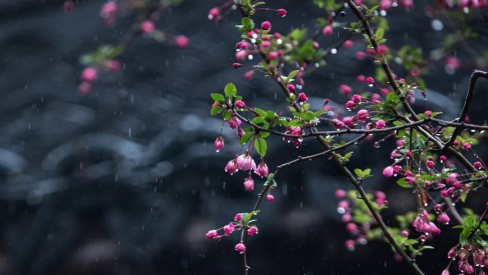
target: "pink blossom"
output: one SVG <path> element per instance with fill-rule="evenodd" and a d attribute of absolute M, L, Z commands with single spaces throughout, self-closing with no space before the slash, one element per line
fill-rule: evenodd
<path fill-rule="evenodd" d="M 375 123 L 377 124 L 375 125 L 377 129 L 382 129 L 384 128 L 386 124 L 384 120 L 379 120 Z"/>
<path fill-rule="evenodd" d="M 242 124 L 241 120 L 238 118 L 234 116 L 232 117 L 228 120 L 227 119 L 227 123 L 231 129 L 235 129 Z"/>
<path fill-rule="evenodd" d="M 297 101 L 300 102 L 304 102 L 308 101 L 308 99 L 306 95 L 304 94 L 306 93 L 300 93 L 298 96 Z"/>
<path fill-rule="evenodd" d="M 246 249 L 245 245 L 243 243 L 239 243 L 235 246 L 235 250 L 241 253 L 243 253 Z"/>
<path fill-rule="evenodd" d="M 471 148 L 471 144 L 467 142 L 466 141 L 463 145 L 464 148 L 468 150 Z"/>
<path fill-rule="evenodd" d="M 186 36 L 182 35 L 177 35 L 179 36 L 176 36 L 175 40 L 177 47 L 181 49 L 186 48 L 189 44 L 189 40 Z"/>
<path fill-rule="evenodd" d="M 82 80 L 87 82 L 92 83 L 98 78 L 98 74 L 96 69 L 92 67 L 86 67 L 82 72 L 81 76 Z"/>
<path fill-rule="evenodd" d="M 340 189 L 339 189 L 335 191 L 335 196 L 338 198 L 344 198 L 346 196 L 346 192 L 344 190 Z"/>
<path fill-rule="evenodd" d="M 344 42 L 344 47 L 347 48 L 351 48 L 353 44 L 353 42 L 349 40 L 348 40 Z"/>
<path fill-rule="evenodd" d="M 91 88 L 91 84 L 89 82 L 83 81 L 78 87 L 78 91 L 81 93 L 79 94 L 86 95 L 90 92 Z"/>
<path fill-rule="evenodd" d="M 140 28 L 142 32 L 147 34 L 152 33 L 155 29 L 154 23 L 152 21 L 148 20 L 145 20 L 147 21 L 143 21 L 140 25 Z"/>
<path fill-rule="evenodd" d="M 341 222 L 348 223 L 352 221 L 352 216 L 349 214 L 344 214 L 341 219 L 343 221 Z"/>
<path fill-rule="evenodd" d="M 263 177 L 264 177 L 268 176 L 269 172 L 268 167 L 265 162 L 261 162 L 257 167 L 255 170 L 255 172 L 258 176 Z"/>
<path fill-rule="evenodd" d="M 348 223 L 346 226 L 346 230 L 350 233 L 356 233 L 358 229 L 357 230 L 357 225 L 354 223 Z"/>
<path fill-rule="evenodd" d="M 229 161 L 226 166 L 225 168 L 225 172 L 229 172 L 232 176 L 236 171 L 237 173 L 238 169 L 237 161 L 238 160 L 234 159 L 230 161 Z"/>
<path fill-rule="evenodd" d="M 254 74 L 254 71 L 252 70 L 247 72 L 244 74 L 244 75 L 247 80 L 251 80 Z"/>
<path fill-rule="evenodd" d="M 359 51 L 357 52 L 356 53 L 356 57 L 361 60 L 364 60 L 366 57 L 366 53 L 362 52 L 363 51 Z"/>
<path fill-rule="evenodd" d="M 217 231 L 215 230 L 210 230 L 206 235 L 207 238 L 210 239 L 214 239 L 217 235 Z"/>
<path fill-rule="evenodd" d="M 352 92 L 352 88 L 349 86 L 344 84 L 339 86 L 339 91 L 343 93 L 348 94 Z"/>
<path fill-rule="evenodd" d="M 250 53 L 246 50 L 241 50 L 236 53 L 236 59 L 240 61 L 244 61 L 247 57 L 249 54 Z"/>
<path fill-rule="evenodd" d="M 108 69 L 111 71 L 117 71 L 120 67 L 120 62 L 117 60 L 110 60 L 108 64 Z"/>
<path fill-rule="evenodd" d="M 233 68 L 237 69 L 238 68 L 242 67 L 242 64 L 238 63 L 233 63 Z"/>
<path fill-rule="evenodd" d="M 348 240 L 345 242 L 345 246 L 350 250 L 354 250 L 355 248 L 355 244 L 354 240 Z"/>
<path fill-rule="evenodd" d="M 446 66 L 453 70 L 455 70 L 459 68 L 460 66 L 460 62 L 458 58 L 453 56 L 451 56 L 446 59 Z"/>
<path fill-rule="evenodd" d="M 446 213 L 441 213 L 443 214 L 438 215 L 437 220 L 439 223 L 444 224 L 448 224 L 450 221 L 450 219 Z"/>
<path fill-rule="evenodd" d="M 209 12 L 208 17 L 210 19 L 212 19 L 218 16 L 220 12 L 219 8 L 217 7 L 212 8 Z"/>
<path fill-rule="evenodd" d="M 295 93 L 296 89 L 294 85 L 292 84 L 287 84 L 287 88 L 289 92 L 294 93 Z"/>
<path fill-rule="evenodd" d="M 245 179 L 244 184 L 245 190 L 249 192 L 253 191 L 254 187 L 254 182 L 251 176 L 249 176 L 249 177 Z"/>
<path fill-rule="evenodd" d="M 333 32 L 333 28 L 329 25 L 327 25 L 327 27 L 326 25 L 322 31 L 322 34 L 326 36 L 331 35 Z"/>
<path fill-rule="evenodd" d="M 359 75 L 356 77 L 357 81 L 361 83 L 365 81 L 365 79 L 366 79 L 364 75 Z"/>
<path fill-rule="evenodd" d="M 266 21 L 261 24 L 261 29 L 264 30 L 270 30 L 271 28 L 271 23 L 268 21 Z"/>
<path fill-rule="evenodd" d="M 277 58 L 278 56 L 279 55 L 275 52 L 270 52 L 268 55 L 268 59 L 272 60 Z"/>
<path fill-rule="evenodd" d="M 401 233 L 403 237 L 408 237 L 409 236 L 409 232 L 405 230 L 404 229 Z"/>
<path fill-rule="evenodd" d="M 359 104 L 362 100 L 361 96 L 357 94 L 356 94 L 354 95 L 353 96 L 352 101 L 357 104 L 358 102 Z"/>
<path fill-rule="evenodd" d="M 367 83 L 369 84 L 373 84 L 375 82 L 373 78 L 372 77 L 368 77 L 366 80 Z"/>
<path fill-rule="evenodd" d="M 240 100 L 237 100 L 235 103 L 236 107 L 240 108 L 244 108 L 246 106 L 244 102 Z"/>
<path fill-rule="evenodd" d="M 271 46 L 271 42 L 269 41 L 263 41 L 262 43 L 262 47 L 266 49 L 270 47 Z"/>
<path fill-rule="evenodd" d="M 274 200 L 274 196 L 270 194 L 268 196 L 267 194 L 267 199 L 269 202 L 273 202 Z"/>
<path fill-rule="evenodd" d="M 365 122 L 369 115 L 369 112 L 367 110 L 363 109 L 357 112 L 357 116 L 356 116 L 359 122 Z"/>
<path fill-rule="evenodd" d="M 224 229 L 223 227 L 225 235 L 228 236 L 233 232 L 235 228 L 233 224 L 231 223 L 227 224 L 229 225 L 224 226 Z"/>
<path fill-rule="evenodd" d="M 473 164 L 476 169 L 480 169 L 482 166 L 481 162 L 477 161 L 475 162 L 473 163 L 475 164 Z"/>
<path fill-rule="evenodd" d="M 102 7 L 101 11 L 101 15 L 104 19 L 105 18 L 112 16 L 116 12 L 117 8 L 117 4 L 114 2 L 106 2 Z"/>
<path fill-rule="evenodd" d="M 319 43 L 315 41 L 314 40 L 313 45 L 314 49 L 318 49 L 319 47 Z"/>
<path fill-rule="evenodd" d="M 283 17 L 286 16 L 287 12 L 285 9 L 280 9 L 276 12 L 278 12 L 278 15 Z"/>
<path fill-rule="evenodd" d="M 214 147 L 217 152 L 218 152 L 224 148 L 224 140 L 221 136 L 217 138 L 214 143 Z"/>
<path fill-rule="evenodd" d="M 353 101 L 347 101 L 345 106 L 347 106 L 345 107 L 349 110 L 353 109 L 356 105 Z"/>
<path fill-rule="evenodd" d="M 431 169 L 435 167 L 435 163 L 431 160 L 429 160 L 426 162 L 426 166 L 430 169 Z"/>
<path fill-rule="evenodd" d="M 258 228 L 254 226 L 250 227 L 247 231 L 247 234 L 250 236 L 257 234 L 258 234 Z"/>
<path fill-rule="evenodd" d="M 251 169 L 252 169 L 254 161 L 251 156 L 247 153 L 239 156 L 238 155 L 237 162 L 238 168 L 242 170 L 243 171 L 247 171 Z"/>
<path fill-rule="evenodd" d="M 394 173 L 394 170 L 392 166 L 390 166 L 386 167 L 383 171 L 383 175 L 387 177 L 392 177 Z"/>

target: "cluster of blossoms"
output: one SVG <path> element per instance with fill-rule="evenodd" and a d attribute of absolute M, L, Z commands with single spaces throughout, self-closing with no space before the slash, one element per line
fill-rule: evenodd
<path fill-rule="evenodd" d="M 454 260 L 458 259 L 458 269 L 461 273 L 470 274 L 474 274 L 477 268 L 481 270 L 475 274 L 481 275 L 485 275 L 486 274 L 484 270 L 481 269 L 487 266 L 488 266 L 488 257 L 486 248 L 475 245 L 462 245 L 451 248 L 448 253 L 448 258 Z M 449 275 L 450 273 L 447 269 L 442 272 L 442 275 Z"/>
<path fill-rule="evenodd" d="M 141 14 L 146 19 L 136 23 L 132 31 L 128 32 L 117 46 L 104 45 L 99 47 L 97 51 L 93 53 L 83 55 L 80 59 L 81 63 L 86 66 L 81 75 L 81 82 L 78 88 L 79 92 L 84 95 L 89 93 L 93 84 L 98 79 L 100 70 L 113 71 L 117 71 L 122 66 L 116 58 L 121 55 L 132 39 L 126 39 L 130 36 L 135 36 L 139 34 L 143 34 L 148 37 L 154 38 L 158 41 L 168 41 L 174 44 L 179 48 L 186 48 L 189 44 L 189 39 L 183 35 L 174 36 L 168 33 L 164 33 L 156 29 L 155 25 L 155 18 L 159 18 L 161 14 L 168 10 L 169 4 L 164 1 L 156 4 L 149 1 L 141 4 L 139 0 L 133 6 L 127 3 L 122 4 L 121 1 L 108 1 L 102 5 L 100 15 L 108 25 L 113 25 L 118 17 L 124 17 L 129 14 L 126 10 L 132 9 Z M 65 10 L 70 11 L 73 9 L 73 2 L 68 0 L 65 4 Z"/>
<path fill-rule="evenodd" d="M 254 211 L 250 213 L 239 213 L 235 215 L 234 221 L 223 227 L 218 229 L 210 230 L 206 235 L 207 239 L 212 239 L 221 240 L 221 238 L 225 236 L 230 236 L 234 232 L 241 231 L 241 239 L 239 243 L 235 245 L 235 250 L 243 254 L 246 249 L 244 242 L 244 234 L 247 234 L 247 236 L 252 236 L 258 233 L 258 228 L 251 223 L 255 221 L 251 218 L 260 211 Z M 219 235 L 218 232 L 222 230 L 224 235 Z"/>

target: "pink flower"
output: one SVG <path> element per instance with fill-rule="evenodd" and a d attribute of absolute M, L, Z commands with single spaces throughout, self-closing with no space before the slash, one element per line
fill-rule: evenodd
<path fill-rule="evenodd" d="M 189 44 L 189 40 L 186 36 L 182 35 L 177 35 L 179 36 L 176 36 L 175 40 L 177 47 L 181 49 L 186 48 Z"/>
<path fill-rule="evenodd" d="M 300 93 L 298 96 L 298 97 L 297 101 L 300 102 L 304 102 L 308 101 L 308 99 L 306 95 L 304 94 L 306 93 Z"/>
<path fill-rule="evenodd" d="M 353 101 L 347 101 L 345 106 L 347 106 L 345 107 L 349 110 L 353 109 L 356 105 Z"/>
<path fill-rule="evenodd" d="M 287 12 L 285 9 L 280 9 L 276 12 L 278 12 L 278 15 L 283 17 L 286 16 Z"/>
<path fill-rule="evenodd" d="M 357 77 L 357 81 L 361 83 L 365 81 L 365 79 L 366 79 L 364 75 L 358 75 Z"/>
<path fill-rule="evenodd" d="M 251 176 L 249 176 L 249 177 L 245 179 L 244 184 L 245 190 L 249 192 L 253 191 L 254 187 L 254 182 Z"/>
<path fill-rule="evenodd" d="M 235 69 L 242 67 L 242 64 L 238 63 L 233 63 L 233 68 L 237 68 Z"/>
<path fill-rule="evenodd" d="M 382 129 L 384 128 L 386 124 L 384 120 L 378 120 L 376 123 L 376 128 L 378 129 Z"/>
<path fill-rule="evenodd" d="M 273 202 L 274 200 L 274 196 L 270 194 L 268 196 L 267 194 L 267 199 L 269 202 Z"/>
<path fill-rule="evenodd" d="M 362 52 L 363 51 L 359 51 L 357 52 L 356 53 L 356 57 L 361 60 L 364 60 L 366 57 L 366 53 Z"/>
<path fill-rule="evenodd" d="M 217 138 L 214 143 L 214 147 L 216 151 L 216 152 L 220 152 L 218 151 L 224 148 L 224 140 L 221 136 Z"/>
<path fill-rule="evenodd" d="M 236 53 L 236 59 L 240 61 L 244 61 L 247 57 L 249 54 L 249 52 L 245 50 L 241 50 Z"/>
<path fill-rule="evenodd" d="M 92 83 L 98 78 L 98 74 L 96 69 L 92 67 L 86 67 L 82 72 L 81 76 L 82 80 L 87 82 Z"/>
<path fill-rule="evenodd" d="M 235 250 L 241 253 L 243 253 L 246 249 L 245 245 L 243 243 L 239 243 L 235 246 Z"/>
<path fill-rule="evenodd" d="M 357 116 L 356 116 L 359 122 L 365 122 L 368 117 L 369 113 L 367 110 L 362 109 L 357 112 Z"/>
<path fill-rule="evenodd" d="M 441 213 L 443 214 L 438 215 L 437 220 L 439 223 L 444 224 L 448 224 L 450 221 L 450 219 L 446 213 Z"/>
<path fill-rule="evenodd" d="M 375 82 L 373 78 L 372 77 L 368 77 L 366 80 L 367 83 L 369 84 L 373 84 Z"/>
<path fill-rule="evenodd" d="M 383 175 L 387 177 L 392 177 L 394 173 L 394 170 L 392 166 L 390 166 L 386 167 L 383 171 Z"/>
<path fill-rule="evenodd" d="M 445 159 L 447 158 L 443 155 L 440 156 L 440 161 L 441 163 L 446 162 L 447 159 Z"/>
<path fill-rule="evenodd" d="M 110 17 L 111 16 L 116 12 L 117 8 L 117 6 L 115 2 L 106 2 L 102 7 L 101 12 L 101 16 L 104 18 Z"/>
<path fill-rule="evenodd" d="M 463 145 L 464 148 L 468 150 L 469 149 L 471 148 L 471 144 L 467 142 L 466 141 Z"/>
<path fill-rule="evenodd" d="M 270 52 L 268 55 L 268 59 L 272 60 L 277 58 L 278 56 L 279 55 L 275 52 Z"/>
<path fill-rule="evenodd" d="M 387 88 L 383 88 L 381 91 L 381 92 L 383 95 L 387 95 L 389 92 L 389 91 Z"/>
<path fill-rule="evenodd" d="M 241 128 L 239 126 L 237 133 L 240 140 L 245 134 L 245 131 Z"/>
<path fill-rule="evenodd" d="M 243 214 L 240 213 L 236 214 L 236 215 L 234 219 L 236 221 L 241 221 L 242 217 L 242 215 Z"/>
<path fill-rule="evenodd" d="M 214 239 L 217 235 L 217 231 L 215 230 L 210 230 L 206 235 L 207 238 L 210 239 Z"/>
<path fill-rule="evenodd" d="M 108 69 L 112 71 L 117 71 L 120 67 L 120 62 L 117 60 L 110 60 L 108 65 Z"/>
<path fill-rule="evenodd" d="M 232 223 L 228 223 L 230 224 L 223 227 L 225 228 L 223 228 L 226 236 L 228 236 L 233 232 L 235 228 L 233 224 Z"/>
<path fill-rule="evenodd" d="M 348 249 L 352 251 L 353 250 L 355 249 L 355 244 L 354 240 L 347 240 L 345 243 L 345 245 Z"/>
<path fill-rule="evenodd" d="M 225 168 L 225 172 L 228 172 L 232 175 L 239 170 L 238 169 L 237 161 L 238 160 L 234 159 L 230 161 L 229 161 Z"/>
<path fill-rule="evenodd" d="M 242 171 L 246 171 L 250 170 L 253 166 L 253 163 L 254 161 L 251 156 L 247 153 L 239 156 L 238 155 L 237 162 L 238 168 L 242 170 Z"/>
<path fill-rule="evenodd" d="M 346 225 L 346 229 L 349 233 L 353 233 L 353 235 L 356 231 L 357 233 L 358 228 L 357 230 L 357 225 L 354 223 L 349 223 Z"/>
<path fill-rule="evenodd" d="M 294 85 L 292 84 L 287 84 L 287 88 L 289 92 L 294 93 L 295 93 L 296 89 Z"/>
<path fill-rule="evenodd" d="M 322 31 L 322 34 L 326 36 L 331 35 L 333 32 L 333 28 L 329 25 L 327 25 L 327 27 L 326 25 Z"/>
<path fill-rule="evenodd" d="M 426 111 L 424 112 L 426 113 L 424 113 L 426 117 L 431 117 L 432 115 L 432 111 L 428 111 L 430 110 Z"/>
<path fill-rule="evenodd" d="M 210 20 L 218 16 L 220 12 L 219 8 L 217 7 L 212 8 L 209 12 L 208 17 Z"/>
<path fill-rule="evenodd" d="M 426 163 L 426 166 L 430 169 L 434 168 L 435 164 L 432 160 L 428 160 Z"/>
<path fill-rule="evenodd" d="M 242 124 L 241 120 L 239 118 L 235 117 L 231 117 L 228 121 L 227 119 L 227 123 L 231 129 L 235 129 Z"/>
<path fill-rule="evenodd" d="M 339 86 L 339 91 L 343 93 L 348 94 L 352 92 L 352 88 L 349 86 L 344 84 Z"/>
<path fill-rule="evenodd" d="M 465 272 L 468 274 L 472 274 L 474 273 L 474 269 L 472 265 L 468 264 L 467 264 L 465 268 Z"/>
<path fill-rule="evenodd" d="M 451 68 L 449 69 L 455 70 L 459 68 L 460 67 L 460 63 L 459 59 L 453 56 L 451 56 L 447 58 L 446 63 L 446 67 Z"/>
<path fill-rule="evenodd" d="M 266 49 L 270 47 L 271 46 L 271 42 L 269 41 L 263 41 L 262 43 L 262 47 Z"/>
<path fill-rule="evenodd" d="M 446 183 L 448 184 L 451 184 L 455 182 L 456 181 L 457 181 L 458 174 L 454 173 L 451 173 L 451 175 L 450 173 L 446 179 Z"/>
<path fill-rule="evenodd" d="M 246 106 L 244 102 L 240 100 L 237 100 L 235 103 L 236 107 L 240 108 L 244 108 Z"/>
<path fill-rule="evenodd" d="M 346 192 L 343 190 L 339 189 L 335 191 L 335 196 L 338 198 L 344 198 L 346 196 Z"/>
<path fill-rule="evenodd" d="M 254 226 L 252 227 L 251 227 L 247 230 L 247 234 L 250 236 L 254 235 L 258 233 L 258 228 Z"/>
<path fill-rule="evenodd" d="M 450 275 L 450 272 L 446 269 L 442 271 L 441 275 Z"/>
<path fill-rule="evenodd" d="M 350 127 L 354 127 L 355 125 L 354 121 L 354 117 L 344 117 L 343 119 L 343 123 L 344 122 L 346 126 Z"/>
<path fill-rule="evenodd" d="M 261 162 L 257 167 L 255 171 L 256 174 L 261 177 L 265 177 L 268 176 L 269 172 L 268 167 L 265 162 Z"/>
<path fill-rule="evenodd" d="M 317 42 L 313 42 L 313 45 L 314 49 L 318 49 L 319 47 L 319 43 Z"/>
<path fill-rule="evenodd" d="M 386 10 L 390 8 L 392 3 L 391 2 L 390 0 L 382 0 L 380 3 L 380 9 L 382 10 Z"/>
<path fill-rule="evenodd" d="M 254 74 L 254 71 L 251 70 L 251 71 L 246 72 L 244 75 L 247 80 L 251 80 Z"/>
<path fill-rule="evenodd" d="M 86 95 L 90 92 L 91 88 L 91 84 L 85 81 L 83 81 L 78 87 L 78 91 L 81 93 L 79 94 Z"/>
<path fill-rule="evenodd" d="M 473 164 L 476 169 L 480 169 L 482 166 L 481 162 L 477 161 Z"/>
<path fill-rule="evenodd" d="M 271 29 L 271 25 L 269 21 L 266 21 L 261 24 L 261 29 L 264 30 L 269 30 Z"/>
<path fill-rule="evenodd" d="M 155 29 L 154 23 L 152 21 L 148 20 L 145 21 L 144 21 L 140 24 L 140 28 L 142 32 L 148 34 L 148 33 L 152 33 Z"/>
<path fill-rule="evenodd" d="M 352 216 L 349 214 L 344 214 L 341 219 L 343 221 L 341 222 L 348 223 L 352 221 Z"/>
<path fill-rule="evenodd" d="M 361 96 L 357 94 L 356 94 L 354 95 L 353 96 L 352 101 L 357 104 L 358 102 L 359 104 L 362 100 Z"/>
<path fill-rule="evenodd" d="M 409 236 L 409 232 L 405 230 L 404 229 L 401 233 L 403 237 L 408 237 Z"/>
<path fill-rule="evenodd" d="M 349 48 L 352 47 L 353 43 L 352 41 L 348 40 L 344 42 L 344 46 L 345 48 Z"/>

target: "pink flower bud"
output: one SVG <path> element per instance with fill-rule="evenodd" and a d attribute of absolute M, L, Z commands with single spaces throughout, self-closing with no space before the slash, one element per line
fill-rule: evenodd
<path fill-rule="evenodd" d="M 480 169 L 482 166 L 481 162 L 477 161 L 473 164 L 476 169 Z"/>
<path fill-rule="evenodd" d="M 298 96 L 297 101 L 300 102 L 304 102 L 308 101 L 308 99 L 306 95 L 304 94 L 306 93 L 300 93 Z"/>
<path fill-rule="evenodd" d="M 243 253 L 246 249 L 245 245 L 243 243 L 239 243 L 235 246 L 235 250 L 239 252 L 239 253 Z"/>
<path fill-rule="evenodd" d="M 459 141 L 455 140 L 453 143 L 454 146 L 458 146 L 459 145 Z"/>
<path fill-rule="evenodd" d="M 187 47 L 189 44 L 189 40 L 186 36 L 182 35 L 178 35 L 175 39 L 176 44 L 178 48 L 182 49 Z"/>
<path fill-rule="evenodd" d="M 364 75 L 358 75 L 356 79 L 357 79 L 357 81 L 361 83 L 365 81 L 365 79 L 366 79 Z"/>
<path fill-rule="evenodd" d="M 440 193 L 442 197 L 448 197 L 449 195 L 447 190 L 442 190 Z"/>
<path fill-rule="evenodd" d="M 413 175 L 411 171 L 410 170 L 406 170 L 405 172 L 405 176 L 407 176 L 408 177 Z"/>
<path fill-rule="evenodd" d="M 429 181 L 425 181 L 424 184 L 426 187 L 430 187 L 431 186 L 431 182 Z"/>
<path fill-rule="evenodd" d="M 251 70 L 251 71 L 246 72 L 244 75 L 247 80 L 251 80 L 254 74 L 254 71 Z"/>
<path fill-rule="evenodd" d="M 270 194 L 268 196 L 267 194 L 267 199 L 269 202 L 273 202 L 274 200 L 274 196 Z"/>
<path fill-rule="evenodd" d="M 360 60 L 364 60 L 366 57 L 366 53 L 362 52 L 363 51 L 359 51 L 357 52 L 356 53 L 356 57 Z"/>
<path fill-rule="evenodd" d="M 346 196 L 346 192 L 343 190 L 339 189 L 335 191 L 335 196 L 338 198 L 344 198 Z"/>
<path fill-rule="evenodd" d="M 331 35 L 333 33 L 333 29 L 332 26 L 328 25 L 327 26 L 326 25 L 322 31 L 322 34 L 326 36 Z"/>
<path fill-rule="evenodd" d="M 210 19 L 216 18 L 219 15 L 220 11 L 218 7 L 216 7 L 212 8 L 209 12 L 208 17 Z"/>
<path fill-rule="evenodd" d="M 268 167 L 265 162 L 261 162 L 257 167 L 255 171 L 256 174 L 261 177 L 267 177 L 269 173 Z"/>
<path fill-rule="evenodd" d="M 278 56 L 279 55 L 275 52 L 270 52 L 268 55 L 268 59 L 272 60 L 277 58 Z"/>
<path fill-rule="evenodd" d="M 351 251 L 355 249 L 355 244 L 354 240 L 348 240 L 345 243 L 345 247 L 346 245 L 347 249 L 351 250 Z"/>
<path fill-rule="evenodd" d="M 408 237 L 409 236 L 409 232 L 405 230 L 404 229 L 401 233 L 403 237 Z"/>
<path fill-rule="evenodd" d="M 346 229 L 349 233 L 353 233 L 353 234 L 357 232 L 358 228 L 357 230 L 357 225 L 354 223 L 349 223 L 346 225 Z"/>
<path fill-rule="evenodd" d="M 218 151 L 224 148 L 224 140 L 221 136 L 219 137 L 215 140 L 214 145 L 216 152 L 220 152 Z"/>
<path fill-rule="evenodd" d="M 457 181 L 458 174 L 454 173 L 451 173 L 451 175 L 450 173 L 446 179 L 446 183 L 448 184 L 452 184 L 456 181 Z"/>
<path fill-rule="evenodd" d="M 369 84 L 373 84 L 375 82 L 373 78 L 372 77 L 368 77 L 366 80 L 367 83 Z"/>
<path fill-rule="evenodd" d="M 245 106 L 246 106 L 244 102 L 240 100 L 237 100 L 235 103 L 236 107 L 241 108 L 245 108 Z"/>
<path fill-rule="evenodd" d="M 447 159 L 445 159 L 447 158 L 443 155 L 440 156 L 440 161 L 441 163 L 446 162 Z"/>
<path fill-rule="evenodd" d="M 234 219 L 236 221 L 241 221 L 242 217 L 242 215 L 243 214 L 240 213 L 236 214 L 236 215 Z"/>
<path fill-rule="evenodd" d="M 247 153 L 239 156 L 238 155 L 237 162 L 238 168 L 242 170 L 242 171 L 246 171 L 250 170 L 253 166 L 253 163 L 254 161 L 251 156 Z"/>
<path fill-rule="evenodd" d="M 242 124 L 241 120 L 238 118 L 234 116 L 232 117 L 228 120 L 227 119 L 227 123 L 231 129 L 235 129 Z"/>
<path fill-rule="evenodd" d="M 387 177 L 392 177 L 394 173 L 394 170 L 392 166 L 390 166 L 386 167 L 383 171 L 383 175 Z"/>
<path fill-rule="evenodd" d="M 464 148 L 468 150 L 469 149 L 471 148 L 471 144 L 467 142 L 466 141 L 463 145 Z"/>
<path fill-rule="evenodd" d="M 446 269 L 442 271 L 441 275 L 450 275 L 450 272 Z"/>
<path fill-rule="evenodd" d="M 345 223 L 348 223 L 352 221 L 352 216 L 349 214 L 344 214 L 341 219 L 343 219 L 341 220 Z"/>
<path fill-rule="evenodd" d="M 449 257 L 447 258 L 452 258 L 457 256 L 458 251 L 457 251 L 456 247 L 454 247 L 450 249 L 447 255 Z"/>
<path fill-rule="evenodd" d="M 207 238 L 210 239 L 214 239 L 217 235 L 217 231 L 215 230 L 210 230 L 206 235 Z"/>
<path fill-rule="evenodd" d="M 375 127 L 378 129 L 382 129 L 384 128 L 386 124 L 384 120 L 378 120 L 376 123 Z"/>
<path fill-rule="evenodd" d="M 253 226 L 251 227 L 247 230 L 247 234 L 250 236 L 254 235 L 258 233 L 258 228 Z"/>
<path fill-rule="evenodd" d="M 228 172 L 232 175 L 239 170 L 238 169 L 237 161 L 238 160 L 234 159 L 230 161 L 229 161 L 225 168 L 225 172 Z"/>
<path fill-rule="evenodd" d="M 314 49 L 318 49 L 319 47 L 319 43 L 317 42 L 313 42 L 313 45 Z"/>
<path fill-rule="evenodd" d="M 353 101 L 349 101 L 345 103 L 347 104 L 345 105 L 348 110 L 349 110 L 353 109 L 356 105 Z"/>
<path fill-rule="evenodd" d="M 81 76 L 82 80 L 87 82 L 92 83 L 98 78 L 98 74 L 96 69 L 92 67 L 86 67 L 82 72 Z"/>
<path fill-rule="evenodd" d="M 286 16 L 287 12 L 285 9 L 280 9 L 276 12 L 278 12 L 278 15 L 283 17 Z"/>
<path fill-rule="evenodd" d="M 455 188 L 459 188 L 461 185 L 462 184 L 458 181 L 455 182 L 451 185 Z"/>
<path fill-rule="evenodd" d="M 430 169 L 431 169 L 435 167 L 435 163 L 431 160 L 429 160 L 426 162 L 426 166 Z"/>
<path fill-rule="evenodd" d="M 154 23 L 152 21 L 148 20 L 145 20 L 147 21 L 143 21 L 140 25 L 140 28 L 142 32 L 147 34 L 152 33 L 155 29 Z"/>
<path fill-rule="evenodd" d="M 294 85 L 292 84 L 287 84 L 287 88 L 289 92 L 294 93 L 295 93 L 296 89 Z"/>
<path fill-rule="evenodd" d="M 224 229 L 223 227 L 225 235 L 228 236 L 233 232 L 235 228 L 233 224 L 231 223 L 229 223 L 229 225 L 224 226 Z"/>
<path fill-rule="evenodd" d="M 348 40 L 344 42 L 344 47 L 347 48 L 347 49 L 352 47 L 353 43 L 352 41 Z"/>
<path fill-rule="evenodd" d="M 342 84 L 344 85 L 340 85 L 339 87 L 339 91 L 342 93 L 348 94 L 352 92 L 352 88 L 350 86 L 346 85 Z"/>
<path fill-rule="evenodd" d="M 261 24 L 261 29 L 264 30 L 269 30 L 271 29 L 271 25 L 269 21 L 266 21 Z"/>
<path fill-rule="evenodd" d="M 113 16 L 117 9 L 117 4 L 114 2 L 106 2 L 102 7 L 101 11 L 101 15 L 103 18 L 107 18 L 108 17 Z"/>
<path fill-rule="evenodd" d="M 439 223 L 444 224 L 448 224 L 450 221 L 450 219 L 446 213 L 441 213 L 443 214 L 438 215 L 437 220 Z"/>
<path fill-rule="evenodd" d="M 359 104 L 362 100 L 361 96 L 357 94 L 356 94 L 354 95 L 353 96 L 352 101 L 357 104 L 358 102 Z"/>
<path fill-rule="evenodd" d="M 248 193 L 249 192 L 253 191 L 254 187 L 254 182 L 251 176 L 249 176 L 249 177 L 245 179 L 244 184 L 245 189 Z"/>
<path fill-rule="evenodd" d="M 233 63 L 233 68 L 237 68 L 235 69 L 242 67 L 242 64 L 238 63 Z"/>
<path fill-rule="evenodd" d="M 366 110 L 363 109 L 358 111 L 357 116 L 356 116 L 359 122 L 365 122 L 367 119 L 369 114 L 370 113 Z"/>
<path fill-rule="evenodd" d="M 337 121 L 335 124 L 336 128 L 338 129 L 342 129 L 345 125 L 342 121 Z"/>
<path fill-rule="evenodd" d="M 474 273 L 474 269 L 472 265 L 468 264 L 467 264 L 464 270 L 465 270 L 466 274 L 472 274 Z"/>
<path fill-rule="evenodd" d="M 426 117 L 431 117 L 432 115 L 432 111 L 428 111 L 430 110 L 426 111 L 424 112 L 426 113 L 424 113 Z"/>
<path fill-rule="evenodd" d="M 91 88 L 91 84 L 89 82 L 83 81 L 78 87 L 78 91 L 81 93 L 79 94 L 86 95 L 90 92 Z"/>

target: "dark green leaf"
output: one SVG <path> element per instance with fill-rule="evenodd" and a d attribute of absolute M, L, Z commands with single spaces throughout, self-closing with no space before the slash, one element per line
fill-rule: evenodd
<path fill-rule="evenodd" d="M 225 97 L 223 95 L 216 93 L 211 93 L 211 95 L 212 99 L 218 102 L 225 101 Z"/>
<path fill-rule="evenodd" d="M 267 148 L 267 144 L 265 140 L 261 138 L 257 138 L 255 141 L 254 146 L 255 144 L 255 148 L 259 155 L 263 157 L 266 155 Z"/>
<path fill-rule="evenodd" d="M 217 107 L 213 107 L 210 112 L 212 116 L 222 112 L 225 109 L 219 106 L 215 106 Z"/>
<path fill-rule="evenodd" d="M 232 98 L 235 94 L 236 96 L 237 91 L 236 86 L 232 83 L 230 83 L 226 85 L 224 90 L 227 97 Z"/>

